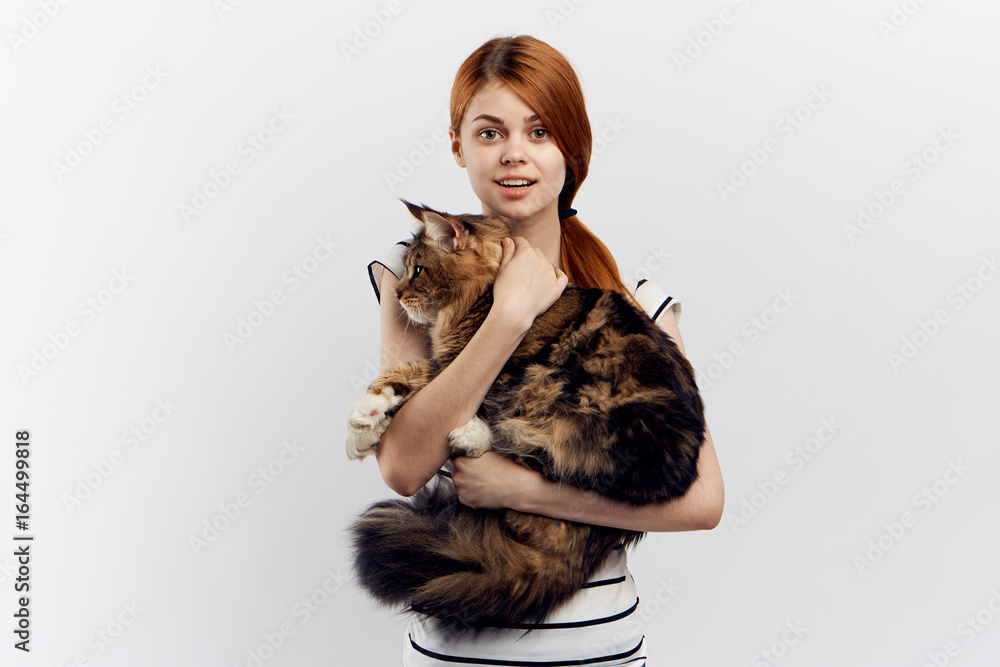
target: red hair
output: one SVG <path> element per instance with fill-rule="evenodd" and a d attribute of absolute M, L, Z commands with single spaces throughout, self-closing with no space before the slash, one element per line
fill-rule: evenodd
<path fill-rule="evenodd" d="M 560 209 L 570 208 L 577 190 L 587 176 L 592 148 L 592 133 L 579 80 L 572 66 L 560 52 L 544 42 L 527 35 L 513 37 L 498 37 L 485 42 L 464 61 L 457 72 L 451 94 L 450 107 L 451 122 L 456 135 L 472 98 L 484 87 L 495 82 L 505 84 L 535 112 L 551 133 L 567 164 L 566 180 L 557 202 Z M 631 298 L 631 294 L 622 282 L 616 262 L 607 247 L 575 215 L 561 220 L 561 265 L 570 282 L 582 287 L 594 287 L 616 290 Z"/>

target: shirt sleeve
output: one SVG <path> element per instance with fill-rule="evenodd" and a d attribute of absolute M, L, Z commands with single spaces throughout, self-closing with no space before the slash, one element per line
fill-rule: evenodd
<path fill-rule="evenodd" d="M 682 311 L 680 301 L 662 290 L 659 286 L 644 279 L 639 281 L 633 293 L 636 300 L 655 323 L 669 309 L 673 308 L 675 319 L 679 323 Z"/>
<path fill-rule="evenodd" d="M 379 259 L 374 260 L 368 264 L 368 274 L 377 299 L 380 303 L 380 286 L 384 271 L 389 270 L 397 279 L 401 278 L 404 269 L 403 258 L 409 246 L 408 241 L 399 241 Z"/>

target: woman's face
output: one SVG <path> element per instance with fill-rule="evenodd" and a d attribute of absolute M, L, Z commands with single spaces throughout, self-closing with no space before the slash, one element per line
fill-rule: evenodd
<path fill-rule="evenodd" d="M 508 222 L 515 222 L 519 225 L 545 220 L 558 222 L 558 198 L 565 181 L 566 165 L 562 154 L 547 129 L 535 113 L 507 85 L 495 83 L 481 89 L 472 99 L 461 124 L 459 137 L 450 132 L 453 152 L 458 165 L 467 168 L 471 186 L 483 205 L 483 214 L 498 216 Z M 501 182 L 512 178 L 530 182 L 521 186 L 505 186 Z"/>

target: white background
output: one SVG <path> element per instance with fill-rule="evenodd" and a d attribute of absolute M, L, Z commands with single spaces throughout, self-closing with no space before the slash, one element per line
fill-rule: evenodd
<path fill-rule="evenodd" d="M 4 665 L 249 665 L 263 643 L 267 665 L 393 665 L 399 662 L 405 618 L 374 606 L 351 581 L 343 530 L 367 503 L 390 496 L 372 459 L 350 464 L 343 453 L 345 414 L 378 365 L 377 308 L 364 267 L 412 227 L 398 196 L 454 212 L 480 212 L 466 177 L 441 142 L 452 80 L 461 60 L 492 35 L 530 33 L 564 52 L 580 73 L 598 146 L 574 207 L 631 274 L 649 277 L 684 303 L 680 329 L 701 383 L 728 495 L 724 522 L 712 532 L 653 534 L 629 556 L 649 640 L 649 665 L 763 665 L 769 648 L 787 665 L 924 665 L 930 653 L 961 667 L 997 664 L 1000 636 L 1000 558 L 997 530 L 1000 280 L 995 277 L 1000 93 L 1000 6 L 993 2 L 777 1 L 691 3 L 402 2 L 394 15 L 386 3 L 246 2 L 226 12 L 211 1 L 50 3 L 15 0 L 2 9 L 0 196 L 0 505 L 0 609 Z M 31 429 L 32 652 L 14 651 L 14 433 Z M 225 341 L 275 289 L 283 299 L 236 345 Z M 902 192 L 864 229 L 848 234 L 861 206 L 877 211 L 898 178 Z M 207 187 L 230 160 L 241 169 L 223 188 Z M 270 141 L 252 160 L 240 144 L 259 133 Z M 718 187 L 742 167 L 749 175 L 724 199 Z M 271 653 L 264 642 L 285 623 L 294 631 Z M 180 209 L 208 190 L 207 206 L 186 220 Z M 300 284 L 285 277 L 296 264 L 314 269 Z M 343 49 L 366 30 L 374 36 L 353 55 Z M 793 644 L 783 644 L 788 622 L 807 629 Z M 307 618 L 295 606 L 309 596 L 322 601 Z M 774 139 L 765 164 L 743 163 Z M 275 109 L 294 116 L 268 135 Z M 791 137 L 780 123 L 788 113 L 801 119 Z M 815 454 L 798 464 L 794 450 L 810 444 Z M 234 504 L 241 493 L 250 501 L 233 520 Z M 793 305 L 772 310 L 781 290 Z M 91 141 L 104 118 L 113 130 Z M 408 175 L 390 188 L 387 172 Z M 927 151 L 925 171 L 911 161 Z M 280 472 L 264 483 L 257 470 Z M 122 439 L 134 427 L 144 440 Z"/>

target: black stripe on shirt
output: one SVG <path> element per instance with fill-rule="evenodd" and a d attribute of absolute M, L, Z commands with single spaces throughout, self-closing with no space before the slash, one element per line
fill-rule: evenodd
<path fill-rule="evenodd" d="M 673 299 L 673 296 L 668 296 L 666 300 L 663 302 L 655 312 L 651 319 L 655 322 L 664 309 L 670 304 Z"/>
<path fill-rule="evenodd" d="M 635 603 L 629 608 L 624 611 L 610 616 L 572 622 L 552 623 L 524 623 L 494 624 L 490 623 L 489 627 L 509 629 L 523 629 L 534 630 L 538 629 L 542 630 L 547 629 L 563 629 L 585 627 L 608 623 L 619 620 L 628 616 L 635 612 L 639 604 L 639 600 L 637 596 Z"/>
<path fill-rule="evenodd" d="M 615 584 L 624 582 L 627 578 L 623 575 L 618 577 L 614 578 L 588 582 L 582 585 L 581 588 L 588 588 Z"/>
<path fill-rule="evenodd" d="M 555 661 L 520 661 L 454 656 L 436 653 L 420 646 L 408 635 L 411 646 L 420 653 L 441 661 L 468 664 L 496 665 L 514 667 L 556 667 L 576 665 L 583 665 L 612 660 L 628 658 L 638 652 L 642 645 L 642 641 L 632 649 L 621 653 L 592 658 Z"/>

